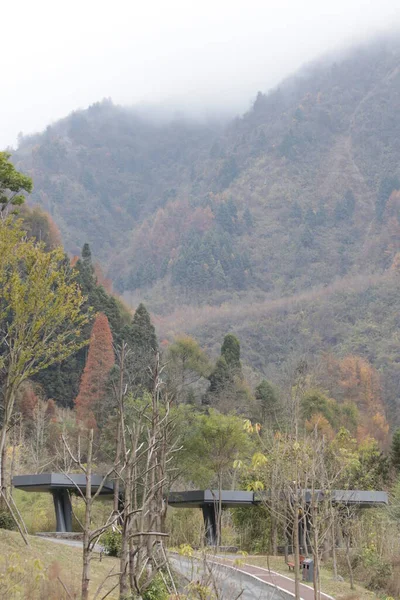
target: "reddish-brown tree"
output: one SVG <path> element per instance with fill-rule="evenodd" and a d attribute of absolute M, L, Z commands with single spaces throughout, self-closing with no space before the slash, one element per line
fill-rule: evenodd
<path fill-rule="evenodd" d="M 37 405 L 39 400 L 31 384 L 32 383 L 27 383 L 23 388 L 21 395 L 18 402 L 18 408 L 25 422 L 27 422 L 33 418 L 34 411 Z"/>
<path fill-rule="evenodd" d="M 113 346 L 113 339 L 107 316 L 100 312 L 96 317 L 92 330 L 87 360 L 80 384 L 79 393 L 75 401 L 78 421 L 79 421 L 89 428 L 96 428 L 98 420 L 101 420 L 104 412 L 104 402 L 106 394 L 106 386 L 109 375 L 115 361 Z"/>

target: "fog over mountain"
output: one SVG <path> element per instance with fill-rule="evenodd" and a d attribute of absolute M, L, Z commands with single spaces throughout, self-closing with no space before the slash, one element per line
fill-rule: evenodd
<path fill-rule="evenodd" d="M 266 91 L 303 64 L 326 52 L 351 45 L 400 23 L 400 13 L 397 0 L 368 1 L 344 0 L 329 2 L 287 0 L 271 3 L 264 0 L 205 1 L 201 3 L 155 0 L 144 3 L 117 0 L 113 3 L 75 0 L 55 5 L 48 0 L 33 3 L 17 0 L 2 8 L 2 42 L 7 51 L 1 58 L 2 80 L 0 146 L 15 145 L 18 132 L 30 133 L 43 129 L 51 122 L 79 107 L 85 107 L 105 97 L 112 97 L 117 104 L 150 106 L 172 113 L 178 110 L 196 116 L 242 113 L 248 109 L 258 90 Z"/>

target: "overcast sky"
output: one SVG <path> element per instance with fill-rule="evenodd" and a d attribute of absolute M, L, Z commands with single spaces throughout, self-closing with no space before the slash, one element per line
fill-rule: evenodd
<path fill-rule="evenodd" d="M 1 11 L 1 35 L 0 148 L 15 144 L 18 132 L 33 133 L 77 108 L 83 108 L 105 97 L 111 97 L 114 102 L 129 105 L 148 103 L 173 107 L 197 114 L 215 109 L 242 112 L 247 109 L 258 90 L 266 91 L 300 66 L 322 54 L 400 24 L 400 0 L 394 0 L 68 0 L 3 0 Z"/>

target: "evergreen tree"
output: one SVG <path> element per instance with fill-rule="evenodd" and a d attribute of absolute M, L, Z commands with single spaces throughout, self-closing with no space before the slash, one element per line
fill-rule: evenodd
<path fill-rule="evenodd" d="M 233 404 L 237 396 L 237 381 L 242 379 L 242 368 L 240 360 L 240 344 L 237 338 L 232 334 L 227 334 L 224 339 L 221 349 L 221 355 L 216 362 L 215 366 L 209 378 L 210 383 L 210 387 L 204 401 L 205 404 L 210 404 L 211 400 L 210 395 L 217 399 L 219 395 L 230 396 L 231 394 Z"/>
<path fill-rule="evenodd" d="M 227 385 L 231 379 L 230 371 L 227 363 L 224 357 L 220 356 L 217 361 L 214 369 L 209 378 L 210 384 L 209 392 L 215 394 L 221 393 Z"/>
<path fill-rule="evenodd" d="M 396 472 L 400 474 L 400 428 L 395 431 L 393 437 L 391 449 L 391 461 L 393 466 L 396 470 Z"/>
<path fill-rule="evenodd" d="M 79 390 L 79 394 L 75 400 L 78 420 L 82 422 L 89 427 L 94 427 L 104 423 L 106 415 L 106 411 L 103 403 L 106 393 L 106 386 L 110 372 L 114 364 L 115 360 L 113 348 L 113 340 L 111 331 L 107 317 L 103 313 L 99 313 L 95 320 L 92 331 L 87 361 L 82 377 Z"/>
<path fill-rule="evenodd" d="M 126 327 L 130 320 L 130 315 L 121 302 L 107 293 L 103 287 L 97 283 L 90 246 L 86 243 L 83 247 L 81 257 L 73 268 L 76 272 L 76 280 L 83 294 L 87 298 L 85 306 L 92 307 L 94 313 L 104 313 L 107 317 L 115 344 L 120 344 L 126 337 Z M 46 396 L 54 399 L 62 406 L 71 407 L 79 392 L 79 387 L 86 360 L 87 353 L 86 349 L 82 349 L 61 364 L 53 365 L 36 376 L 35 380 L 42 386 Z M 92 324 L 88 324 L 81 334 L 89 338 Z"/>
<path fill-rule="evenodd" d="M 255 389 L 255 397 L 259 404 L 260 405 L 262 422 L 264 423 L 269 420 L 276 419 L 278 406 L 278 402 L 279 402 L 277 393 L 275 389 L 268 381 L 264 379 Z"/>
<path fill-rule="evenodd" d="M 10 153 L 6 152 L 0 152 L 0 214 L 5 213 L 8 208 L 14 208 L 23 204 L 25 200 L 24 192 L 30 193 L 33 187 L 32 180 L 27 176 L 17 171 L 10 161 Z"/>
<path fill-rule="evenodd" d="M 134 371 L 135 381 L 141 388 L 151 391 L 153 383 L 152 371 L 155 363 L 155 358 L 158 351 L 158 344 L 154 326 L 151 321 L 150 316 L 144 304 L 140 303 L 134 315 L 131 325 L 125 329 L 126 340 L 132 351 L 132 367 Z"/>
<path fill-rule="evenodd" d="M 239 374 L 242 368 L 240 360 L 240 344 L 238 339 L 232 334 L 227 334 L 224 339 L 221 349 L 221 356 L 225 359 L 226 363 L 230 370 L 235 372 Z"/>
<path fill-rule="evenodd" d="M 92 256 L 89 244 L 87 243 L 85 243 L 82 249 L 82 259 L 83 263 L 88 265 L 91 267 L 92 260 Z"/>
<path fill-rule="evenodd" d="M 77 280 L 83 292 L 87 297 L 87 304 L 93 308 L 95 313 L 101 312 L 106 315 L 110 325 L 114 341 L 117 344 L 122 341 L 124 329 L 129 321 L 130 317 L 129 313 L 117 299 L 107 293 L 103 286 L 98 284 L 92 260 L 91 250 L 89 244 L 85 243 L 82 250 L 82 257 L 77 262 L 75 267 L 77 271 Z"/>

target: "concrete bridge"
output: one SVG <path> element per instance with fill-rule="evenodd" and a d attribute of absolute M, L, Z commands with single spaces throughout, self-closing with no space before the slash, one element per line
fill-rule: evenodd
<path fill-rule="evenodd" d="M 13 477 L 13 487 L 29 492 L 48 492 L 52 494 L 55 508 L 57 532 L 72 532 L 72 508 L 70 495 L 86 491 L 86 479 L 84 474 L 75 474 L 45 473 L 32 475 L 22 475 Z M 207 544 L 213 546 L 217 541 L 217 514 L 219 503 L 219 492 L 214 490 L 198 490 L 194 491 L 170 492 L 168 499 L 168 505 L 178 508 L 200 508 L 203 513 Z M 380 491 L 346 490 L 334 490 L 329 494 L 334 504 L 355 505 L 361 508 L 365 508 L 388 504 L 388 496 L 386 492 Z M 247 491 L 235 491 L 221 490 L 221 504 L 223 508 L 228 508 L 260 505 L 264 500 L 268 492 L 264 493 Z M 112 495 L 114 491 L 113 481 L 107 480 L 104 485 L 99 495 L 103 496 Z M 101 475 L 92 475 L 92 494 L 96 493 L 103 479 Z M 312 494 L 310 490 L 305 490 L 302 493 L 305 504 L 311 502 Z M 322 501 L 327 497 L 325 492 L 320 489 L 314 492 L 318 501 Z M 300 540 L 305 533 L 300 530 Z M 303 527 L 301 522 L 298 527 Z"/>

